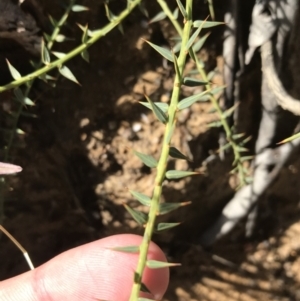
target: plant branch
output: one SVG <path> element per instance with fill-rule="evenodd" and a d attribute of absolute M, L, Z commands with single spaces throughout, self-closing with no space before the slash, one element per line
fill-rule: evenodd
<path fill-rule="evenodd" d="M 142 243 L 140 246 L 140 253 L 137 268 L 135 273 L 138 277 L 133 286 L 130 298 L 130 301 L 136 301 L 138 298 L 141 286 L 141 281 L 144 269 L 146 265 L 148 249 L 154 229 L 156 217 L 159 210 L 159 206 L 162 190 L 162 184 L 165 178 L 166 168 L 169 154 L 170 144 L 170 137 L 174 129 L 176 122 L 177 105 L 179 100 L 182 79 L 181 76 L 183 73 L 187 55 L 186 45 L 189 39 L 192 27 L 192 0 L 186 0 L 186 9 L 188 17 L 188 20 L 184 20 L 185 24 L 182 34 L 182 41 L 180 53 L 178 59 L 178 65 L 179 73 L 176 73 L 170 105 L 168 111 L 168 121 L 166 125 L 161 153 L 157 168 L 157 173 L 155 179 L 155 185 L 152 196 L 150 209 Z"/>

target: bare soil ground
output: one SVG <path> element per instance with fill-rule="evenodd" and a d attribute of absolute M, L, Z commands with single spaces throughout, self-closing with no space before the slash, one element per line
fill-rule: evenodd
<path fill-rule="evenodd" d="M 29 252 L 35 265 L 39 265 L 61 252 L 84 243 L 109 235 L 128 232 L 142 234 L 142 231 L 126 212 L 122 203 L 138 206 L 132 198 L 128 189 L 136 190 L 150 195 L 154 180 L 155 171 L 145 167 L 132 153 L 133 149 L 158 157 L 164 128 L 139 101 L 144 101 L 144 92 L 155 101 L 168 102 L 172 91 L 173 70 L 141 39 L 164 45 L 175 32 L 167 22 L 144 26 L 146 19 L 137 11 L 124 22 L 125 35 L 115 30 L 90 49 L 90 65 L 78 57 L 68 64 L 82 86 L 77 86 L 63 78 L 59 79 L 57 86 L 54 90 L 38 82 L 32 93 L 36 106 L 27 110 L 37 115 L 36 119 L 21 117 L 20 126 L 27 134 L 19 141 L 20 147 L 14 150 L 15 162 L 20 164 L 25 170 L 10 181 L 10 191 L 6 193 L 5 212 L 5 226 Z M 185 170 L 190 169 L 204 172 L 202 176 L 166 183 L 162 198 L 169 202 L 191 201 L 193 203 L 161 219 L 165 221 L 182 221 L 182 226 L 153 238 L 163 248 L 171 261 L 181 262 L 182 266 L 172 270 L 170 286 L 164 300 L 192 301 L 273 300 L 283 301 L 300 300 L 300 230 L 299 175 L 300 163 L 299 154 L 295 154 L 282 171 L 279 178 L 260 202 L 259 217 L 254 235 L 251 239 L 245 240 L 243 232 L 244 226 L 243 222 L 229 235 L 208 249 L 203 249 L 197 242 L 201 234 L 213 221 L 224 205 L 234 193 L 236 179 L 228 174 L 231 169 L 232 156 L 229 152 L 222 162 L 218 156 L 211 156 L 218 147 L 218 131 L 207 127 L 207 123 L 216 120 L 216 115 L 211 112 L 212 106 L 208 103 L 199 103 L 180 113 L 172 144 L 192 158 L 192 162 L 170 161 L 169 167 Z M 76 38 L 73 42 L 56 46 L 59 52 L 79 44 L 80 38 L 75 22 L 85 24 L 88 20 L 90 28 L 97 28 L 106 22 L 101 6 L 91 0 L 82 4 L 95 8 L 88 12 L 73 16 L 65 33 Z M 1 260 L 0 279 L 5 279 L 27 270 L 23 257 L 5 237 L 1 237 L 0 256 Z M 255 136 L 259 114 L 257 107 L 259 91 L 259 75 L 246 80 L 247 90 L 242 108 L 250 119 L 244 125 L 244 129 Z M 216 74 L 212 81 L 217 85 L 223 84 L 220 30 L 216 30 L 209 40 L 205 49 L 200 53 L 209 70 L 216 69 Z M 53 14 L 59 15 L 60 11 L 54 4 L 45 8 Z M 197 92 L 195 88 L 185 88 L 182 96 L 187 96 Z M 201 9 L 199 19 L 207 16 L 207 9 Z M 193 62 L 188 62 L 186 72 L 193 69 Z M 149 13 L 154 13 L 158 7 L 152 4 Z"/>

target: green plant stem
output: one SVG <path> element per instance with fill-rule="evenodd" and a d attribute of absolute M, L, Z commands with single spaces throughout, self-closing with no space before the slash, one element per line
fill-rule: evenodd
<path fill-rule="evenodd" d="M 210 99 L 219 116 L 221 122 L 225 132 L 226 138 L 232 149 L 234 154 L 234 161 L 237 168 L 241 186 L 247 184 L 246 177 L 241 159 L 241 155 L 238 149 L 240 147 L 237 143 L 232 137 L 233 134 L 231 129 L 218 102 L 218 100 L 212 95 Z M 173 15 L 169 8 L 167 4 L 164 0 L 157 0 L 163 10 L 169 18 L 179 35 L 183 34 L 182 33 L 182 29 L 180 25 L 176 19 L 174 19 Z M 203 66 L 197 58 L 196 54 L 191 47 L 191 51 L 194 57 L 196 62 L 196 66 L 201 76 L 204 81 L 209 82 L 208 77 Z M 212 0 L 208 0 L 209 7 L 211 14 L 213 20 L 214 18 L 214 13 Z M 211 85 L 209 83 L 206 85 L 206 89 L 211 89 Z"/>
<path fill-rule="evenodd" d="M 180 53 L 178 59 L 179 74 L 176 73 L 170 105 L 168 111 L 168 121 L 166 125 L 161 153 L 157 168 L 157 173 L 155 179 L 155 185 L 152 196 L 150 210 L 149 209 L 148 221 L 145 228 L 143 240 L 140 246 L 140 251 L 138 263 L 135 275 L 137 275 L 131 292 L 130 301 L 136 301 L 138 298 L 141 286 L 141 281 L 144 269 L 146 265 L 148 248 L 150 243 L 155 224 L 156 216 L 159 211 L 159 207 L 162 191 L 162 185 L 165 178 L 166 168 L 169 154 L 170 144 L 170 137 L 175 126 L 176 120 L 177 106 L 179 99 L 182 79 L 181 77 L 183 73 L 187 55 L 188 53 L 185 48 L 186 45 L 189 39 L 192 26 L 192 0 L 186 0 L 186 10 L 188 13 L 188 20 L 184 20 L 185 23 L 182 35 L 182 43 Z"/>
<path fill-rule="evenodd" d="M 71 0 L 64 14 L 59 21 L 54 29 L 52 34 L 51 35 L 50 40 L 47 45 L 48 50 L 52 50 L 51 49 L 56 38 L 60 32 L 61 27 L 64 25 L 68 17 L 73 5 L 75 4 L 76 0 Z M 15 135 L 17 129 L 17 125 L 24 106 L 25 105 L 21 104 L 20 105 L 14 117 L 14 121 L 10 137 L 9 138 L 8 143 L 5 149 L 4 161 L 6 162 L 8 159 L 9 154 Z M 33 79 L 28 81 L 26 84 L 26 88 L 23 94 L 24 95 L 24 99 L 28 96 L 30 92 L 35 79 L 34 77 Z M 38 68 L 39 68 L 43 65 L 42 61 L 40 61 L 37 67 Z"/>
<path fill-rule="evenodd" d="M 61 66 L 72 58 L 78 55 L 82 52 L 87 49 L 91 46 L 102 37 L 104 36 L 118 25 L 122 20 L 128 16 L 131 12 L 142 0 L 133 0 L 129 2 L 128 7 L 120 14 L 102 29 L 94 31 L 92 36 L 87 42 L 82 44 L 74 49 L 68 53 L 63 57 L 54 61 L 40 69 L 37 70 L 6 85 L 0 87 L 0 93 L 13 88 L 17 87 L 42 75 L 48 72 L 53 69 Z"/>
<path fill-rule="evenodd" d="M 76 1 L 77 0 L 71 0 L 65 12 L 59 21 L 56 25 L 52 34 L 47 44 L 47 47 L 49 51 L 52 47 L 56 39 L 60 32 L 61 28 L 65 23 L 70 13 L 72 8 Z"/>
<path fill-rule="evenodd" d="M 157 0 L 157 1 L 165 13 L 172 23 L 174 27 L 177 31 L 180 36 L 182 36 L 183 32 L 183 31 L 180 25 L 176 19 L 175 19 L 173 14 L 166 2 L 163 0 Z"/>

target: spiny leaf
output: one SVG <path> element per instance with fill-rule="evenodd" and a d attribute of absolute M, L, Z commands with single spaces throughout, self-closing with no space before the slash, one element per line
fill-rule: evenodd
<path fill-rule="evenodd" d="M 142 153 L 135 151 L 134 150 L 135 155 L 147 166 L 151 168 L 156 168 L 158 163 L 156 159 L 149 155 L 146 155 Z"/>
<path fill-rule="evenodd" d="M 300 133 L 299 133 L 292 135 L 292 136 L 285 139 L 277 143 L 278 144 L 283 144 L 291 141 L 300 137 Z"/>
<path fill-rule="evenodd" d="M 42 61 L 45 65 L 48 65 L 51 61 L 49 52 L 45 44 L 44 39 L 42 39 L 41 47 Z"/>
<path fill-rule="evenodd" d="M 245 136 L 246 133 L 240 133 L 232 135 L 232 138 L 236 140 L 241 138 Z"/>
<path fill-rule="evenodd" d="M 155 269 L 170 267 L 179 266 L 182 264 L 178 263 L 170 263 L 161 261 L 151 260 L 147 260 L 146 264 L 148 268 Z"/>
<path fill-rule="evenodd" d="M 52 54 L 58 58 L 60 59 L 66 56 L 66 53 L 52 51 Z"/>
<path fill-rule="evenodd" d="M 38 118 L 38 115 L 26 112 L 22 111 L 21 114 L 23 116 L 31 118 Z"/>
<path fill-rule="evenodd" d="M 118 247 L 110 248 L 110 250 L 122 252 L 127 253 L 139 253 L 140 249 L 140 247 L 138 246 L 125 246 L 121 247 Z"/>
<path fill-rule="evenodd" d="M 169 155 L 174 158 L 177 159 L 181 159 L 185 160 L 190 161 L 188 157 L 183 154 L 177 149 L 174 147 L 170 147 L 169 150 Z"/>
<path fill-rule="evenodd" d="M 16 129 L 16 133 L 20 135 L 24 135 L 25 133 L 22 129 L 18 128 Z"/>
<path fill-rule="evenodd" d="M 157 231 L 162 231 L 167 230 L 171 228 L 175 227 L 181 224 L 182 223 L 159 223 L 157 226 Z"/>
<path fill-rule="evenodd" d="M 158 102 L 154 102 L 155 105 L 161 109 L 161 112 L 162 110 L 165 114 L 168 110 L 169 106 L 167 103 Z M 151 110 L 152 110 L 151 104 L 148 102 L 138 102 L 141 104 Z"/>
<path fill-rule="evenodd" d="M 219 148 L 217 152 L 219 153 L 228 149 L 232 146 L 230 145 L 232 144 L 228 143 Z"/>
<path fill-rule="evenodd" d="M 151 202 L 151 198 L 143 194 L 133 190 L 128 191 L 130 192 L 132 196 L 136 198 L 140 203 L 146 206 L 150 206 Z"/>
<path fill-rule="evenodd" d="M 106 12 L 106 15 L 108 19 L 110 22 L 114 20 L 116 17 L 110 10 L 107 4 L 108 3 L 104 3 Z"/>
<path fill-rule="evenodd" d="M 233 114 L 233 113 L 239 105 L 239 102 L 235 103 L 237 104 L 233 104 L 235 105 L 225 111 L 223 114 L 223 118 L 227 118 Z"/>
<path fill-rule="evenodd" d="M 13 67 L 7 59 L 6 60 L 11 76 L 13 77 L 13 79 L 17 80 L 21 78 L 21 75 L 17 69 Z"/>
<path fill-rule="evenodd" d="M 51 15 L 47 16 L 49 17 L 50 23 L 54 26 L 52 27 L 56 27 L 58 23 L 57 20 L 55 20 Z"/>
<path fill-rule="evenodd" d="M 245 157 L 241 157 L 240 160 L 242 162 L 248 161 L 253 159 L 255 157 L 253 156 L 243 156 Z"/>
<path fill-rule="evenodd" d="M 73 5 L 72 7 L 72 11 L 75 12 L 80 12 L 89 10 L 89 8 L 81 5 Z"/>
<path fill-rule="evenodd" d="M 24 97 L 23 93 L 20 88 L 16 88 L 15 90 L 14 88 L 14 95 L 15 95 L 17 100 L 22 104 L 24 104 Z"/>
<path fill-rule="evenodd" d="M 88 27 L 86 24 L 86 26 L 82 28 L 83 32 L 82 39 L 81 38 L 82 43 L 83 43 L 85 44 L 88 40 Z"/>
<path fill-rule="evenodd" d="M 22 171 L 22 167 L 13 164 L 0 162 L 0 175 L 5 175 L 17 173 Z"/>
<path fill-rule="evenodd" d="M 24 102 L 26 105 L 31 106 L 35 106 L 35 104 L 30 98 L 26 97 L 25 96 Z"/>
<path fill-rule="evenodd" d="M 186 50 L 188 51 L 198 36 L 202 28 L 200 25 L 197 30 L 194 33 L 189 39 L 186 45 Z"/>
<path fill-rule="evenodd" d="M 145 96 L 151 106 L 151 108 L 154 114 L 157 118 L 160 121 L 165 124 L 166 122 L 167 124 L 168 119 L 165 113 L 157 106 L 156 106 L 154 102 L 152 102 L 150 98 L 146 95 Z"/>
<path fill-rule="evenodd" d="M 226 86 L 225 85 L 223 86 L 216 87 L 210 90 L 209 92 L 211 95 L 215 95 L 222 91 Z"/>
<path fill-rule="evenodd" d="M 69 68 L 65 66 L 63 66 L 58 69 L 61 75 L 62 75 L 66 78 L 78 84 L 79 84 L 79 83 Z"/>
<path fill-rule="evenodd" d="M 176 53 L 180 51 L 182 42 L 180 40 L 179 43 L 178 41 L 172 49 L 173 53 Z"/>
<path fill-rule="evenodd" d="M 125 208 L 130 214 L 137 223 L 141 225 L 145 225 L 147 221 L 147 215 L 142 212 L 140 212 L 136 210 L 129 207 L 128 205 L 124 204 L 123 204 Z"/>
<path fill-rule="evenodd" d="M 62 35 L 63 34 L 58 34 L 55 39 L 55 41 L 60 43 L 65 41 L 67 39 L 66 36 Z"/>
<path fill-rule="evenodd" d="M 193 49 L 195 53 L 199 51 L 203 46 L 207 39 L 210 34 L 211 33 L 208 33 L 206 34 L 202 37 L 193 45 Z"/>
<path fill-rule="evenodd" d="M 190 87 L 200 86 L 203 85 L 207 85 L 208 83 L 208 82 L 203 81 L 195 79 L 196 78 L 185 77 L 183 80 L 183 84 Z"/>
<path fill-rule="evenodd" d="M 81 52 L 81 56 L 85 61 L 89 63 L 90 62 L 89 59 L 89 53 L 87 49 L 86 49 Z"/>
<path fill-rule="evenodd" d="M 185 20 L 187 20 L 187 13 L 183 5 L 180 0 L 176 0 L 176 1 L 181 12 Z"/>
<path fill-rule="evenodd" d="M 173 203 L 161 203 L 159 206 L 159 215 L 163 215 L 173 211 L 179 208 L 180 207 L 186 206 L 191 204 L 190 200 L 189 202 Z"/>
<path fill-rule="evenodd" d="M 164 11 L 162 11 L 160 12 L 149 21 L 149 24 L 160 21 L 166 18 L 166 15 Z"/>
<path fill-rule="evenodd" d="M 190 176 L 195 175 L 199 175 L 199 172 L 184 171 L 174 170 L 170 170 L 166 172 L 166 175 L 167 179 L 179 179 Z"/>
<path fill-rule="evenodd" d="M 173 17 L 176 21 L 178 18 L 179 10 L 178 6 L 173 12 Z"/>
<path fill-rule="evenodd" d="M 198 27 L 202 26 L 202 28 L 209 28 L 214 27 L 219 25 L 223 25 L 226 23 L 222 22 L 210 21 L 201 20 L 197 20 L 193 22 L 193 25 L 194 27 Z"/>
<path fill-rule="evenodd" d="M 237 151 L 240 152 L 248 152 L 249 150 L 249 149 L 238 145 L 237 147 Z"/>
<path fill-rule="evenodd" d="M 143 15 L 144 14 L 148 19 L 149 16 L 148 11 L 147 11 L 143 2 L 140 2 L 139 4 L 139 8 Z"/>
<path fill-rule="evenodd" d="M 181 100 L 178 104 L 177 106 L 178 110 L 182 110 L 187 108 L 191 106 L 193 104 L 198 101 L 207 101 L 207 97 L 202 97 L 211 91 L 209 89 L 198 94 L 190 96 Z"/>
<path fill-rule="evenodd" d="M 147 293 L 152 294 L 150 295 L 154 295 L 152 293 L 144 283 L 142 281 L 141 286 L 141 291 Z"/>
<path fill-rule="evenodd" d="M 118 26 L 118 28 L 122 35 L 124 35 L 124 31 L 122 23 L 119 23 Z"/>
<path fill-rule="evenodd" d="M 213 121 L 215 122 L 211 122 L 205 125 L 208 127 L 221 127 L 222 126 L 222 122 L 220 121 Z"/>
<path fill-rule="evenodd" d="M 168 60 L 172 62 L 173 62 L 173 56 L 171 51 L 163 47 L 161 47 L 146 40 L 145 40 L 148 44 L 164 57 Z"/>

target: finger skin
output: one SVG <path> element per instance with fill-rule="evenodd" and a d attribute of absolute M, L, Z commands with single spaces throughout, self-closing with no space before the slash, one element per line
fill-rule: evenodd
<path fill-rule="evenodd" d="M 123 246 L 138 245 L 142 242 L 142 237 L 135 235 L 127 234 L 111 236 L 73 249 L 61 254 L 34 270 L 4 281 L 0 283 L 0 301 L 7 301 L 94 301 L 98 300 L 121 301 L 128 301 L 133 283 L 133 274 L 137 264 L 138 254 L 119 252 L 111 250 L 111 248 Z M 168 268 L 158 269 L 150 269 L 146 268 L 143 277 L 143 281 L 152 293 L 155 300 L 160 300 L 166 290 L 169 279 L 169 272 Z M 148 259 L 153 259 L 162 261 L 166 261 L 165 256 L 159 247 L 153 243 L 151 243 L 148 254 Z"/>

